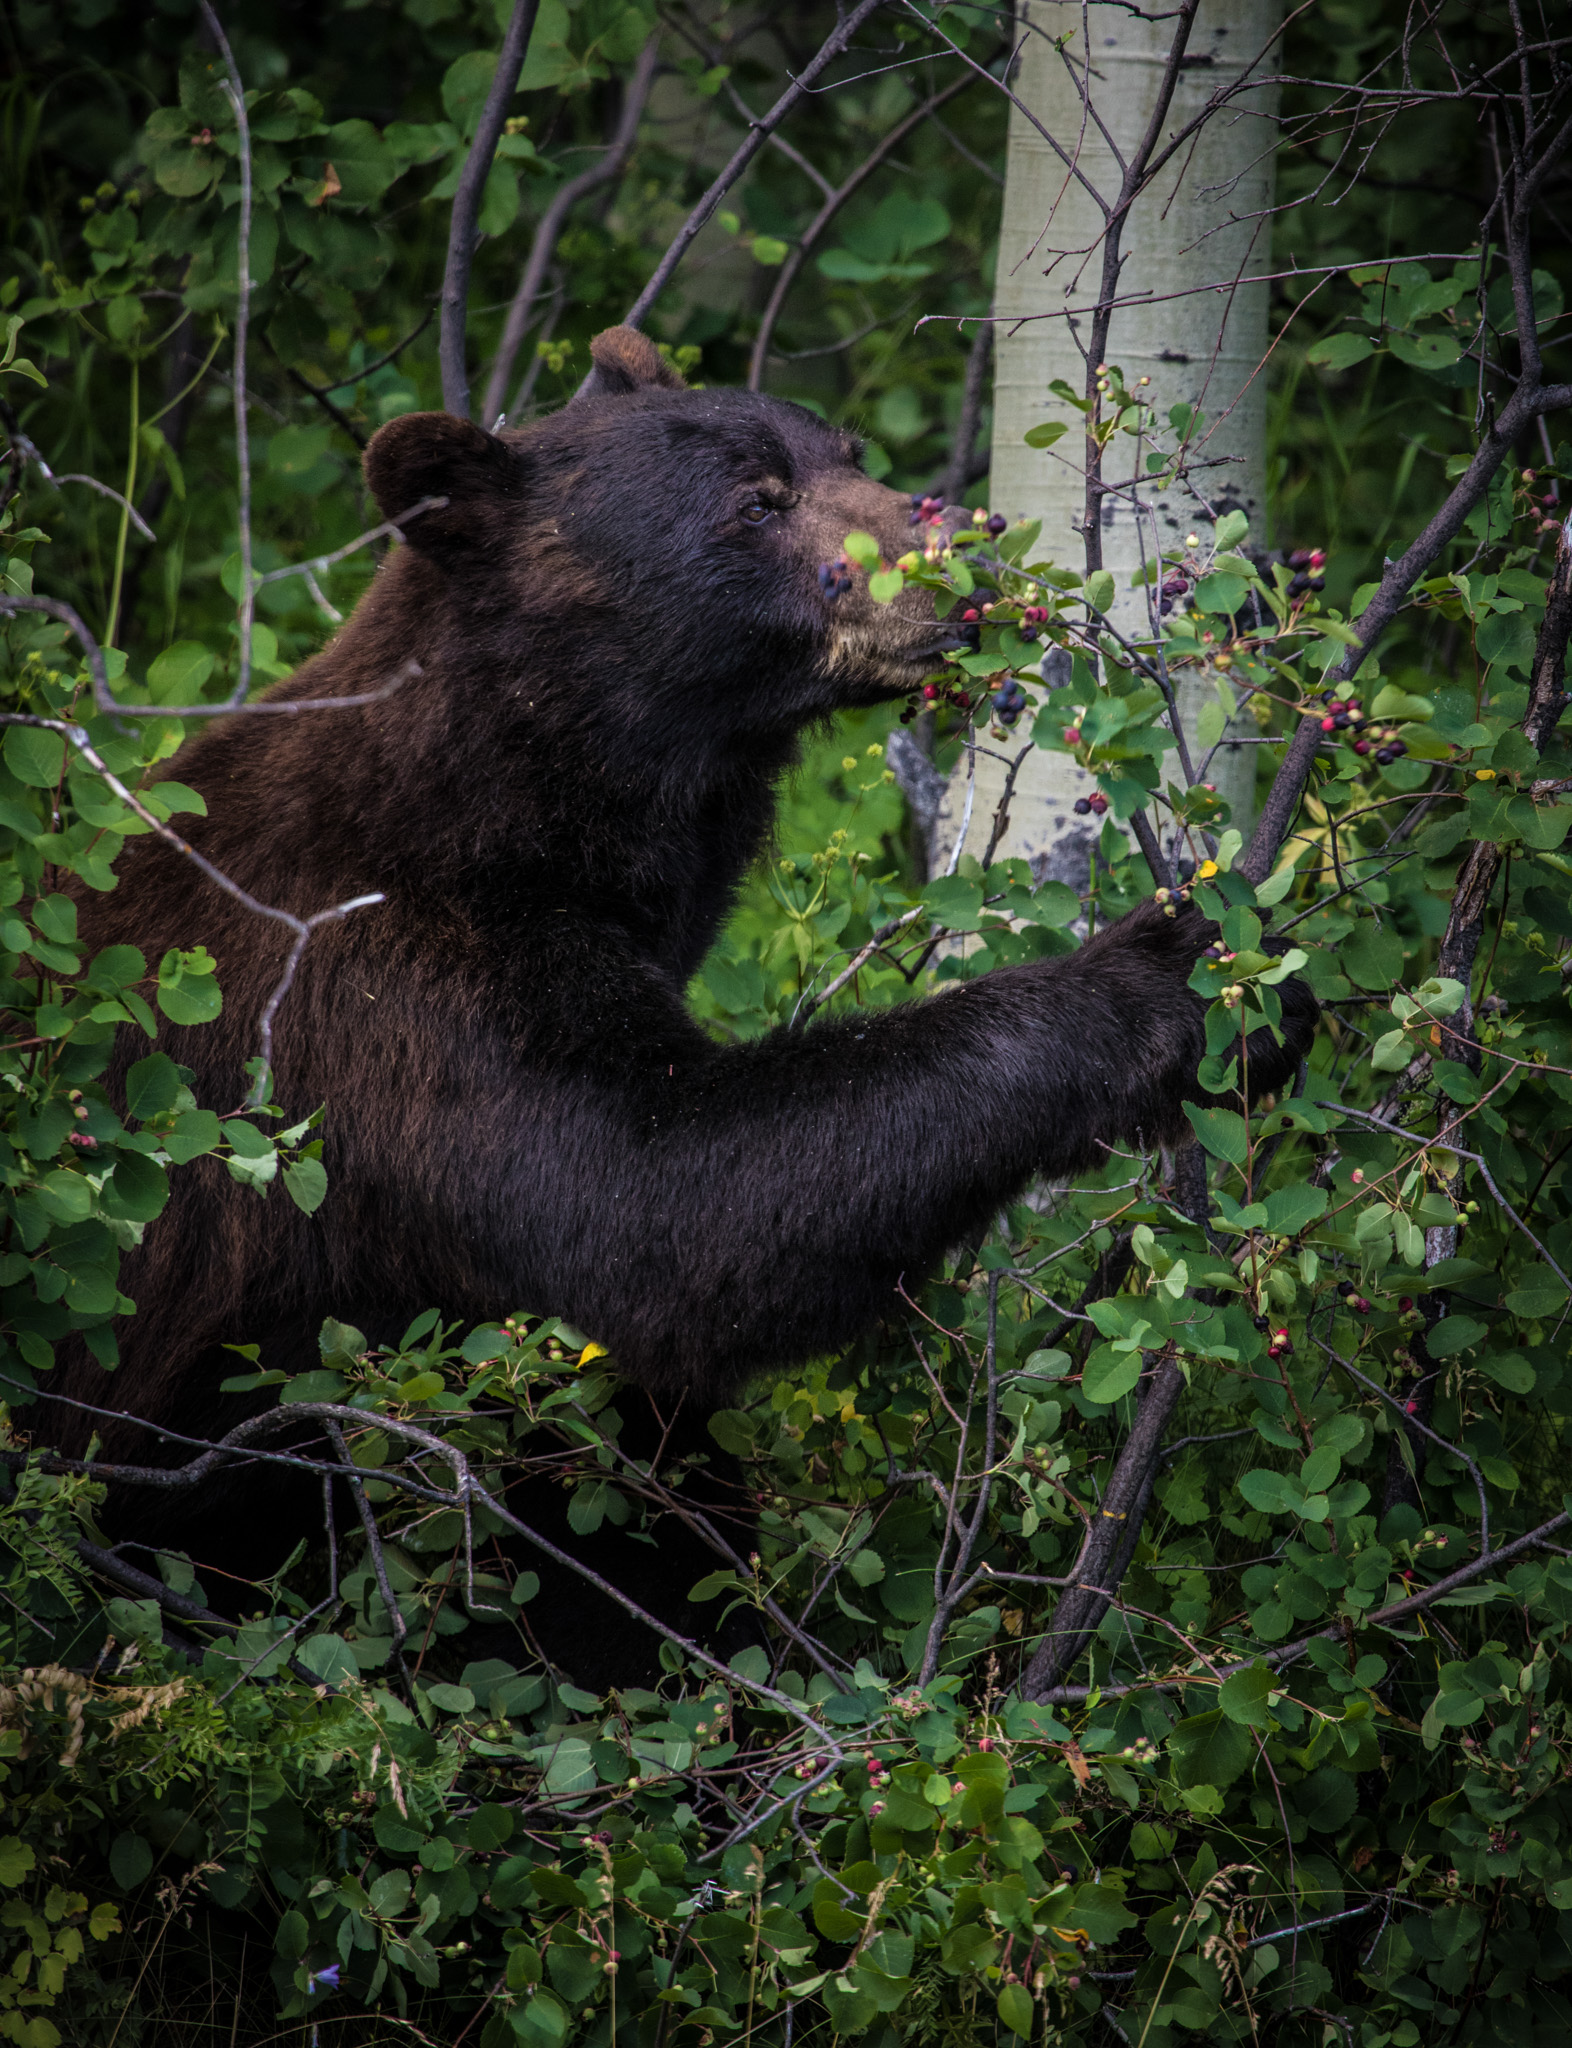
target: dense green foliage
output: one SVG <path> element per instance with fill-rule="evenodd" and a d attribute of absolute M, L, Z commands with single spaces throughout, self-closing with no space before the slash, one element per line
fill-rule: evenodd
<path fill-rule="evenodd" d="M 778 843 L 693 990 L 720 1035 L 783 1022 L 858 962 L 832 1003 L 884 1002 L 994 964 L 1067 950 L 1154 885 L 1114 821 L 1165 803 L 1190 829 L 1194 891 L 1233 957 L 1199 967 L 1214 1089 L 1286 971 L 1306 973 L 1328 1011 L 1304 1083 L 1284 1102 L 1192 1114 L 1213 1181 L 1206 1229 L 1177 1198 L 1168 1160 L 1135 1156 L 1009 1210 L 874 1339 L 758 1390 L 711 1427 L 750 1472 L 758 1550 L 717 1557 L 707 1597 L 756 1610 L 769 1643 L 730 1660 L 668 1643 L 663 1685 L 599 1700 L 542 1667 L 528 1636 L 533 1577 L 500 1564 L 500 1475 L 519 1461 L 572 1490 L 573 1527 L 650 1536 L 684 1507 L 684 1472 L 650 1475 L 618 1448 L 631 1390 L 544 1302 L 471 1334 L 422 1317 L 391 1356 L 331 1323 L 318 1361 L 237 1359 L 237 1378 L 340 1411 L 382 1537 L 293 1559 L 237 1631 L 207 1622 L 199 1566 L 170 1555 L 142 1587 L 91 1551 L 96 1481 L 27 1461 L 27 1388 L 70 1328 L 112 1366 L 119 1254 L 157 1221 L 171 1171 L 216 1150 L 259 1200 L 331 1201 L 309 1123 L 282 1130 L 255 1065 L 226 1103 L 195 1103 L 156 1031 L 217 1013 L 224 961 L 78 955 L 70 887 L 108 888 L 121 840 L 201 801 L 162 774 L 182 722 L 104 715 L 72 633 L 35 612 L 4 623 L 7 728 L 0 777 L 4 1239 L 0 1323 L 13 1450 L 0 1565 L 0 2038 L 30 2048 L 196 2038 L 561 2043 L 1106 2041 L 1561 2041 L 1572 2021 L 1570 1562 L 1550 1543 L 1491 1565 L 1487 1553 L 1562 1513 L 1571 1222 L 1567 728 L 1538 751 L 1522 730 L 1570 453 L 1520 449 L 1349 691 L 1380 736 L 1336 726 L 1280 864 L 1252 889 L 1224 813 L 1176 771 L 1163 677 L 1198 663 L 1278 736 L 1344 651 L 1389 551 L 1425 521 L 1475 445 L 1480 377 L 1506 384 L 1519 358 L 1497 256 L 1450 242 L 1491 189 L 1467 100 L 1418 106 L 1317 197 L 1336 88 L 1396 41 L 1396 17 L 1322 3 L 1295 29 L 1288 113 L 1314 117 L 1282 161 L 1284 258 L 1356 269 L 1282 295 L 1274 369 L 1277 536 L 1224 529 L 1167 564 L 1179 600 L 1136 651 L 1099 633 L 1104 591 L 1018 528 L 874 572 L 995 608 L 952 683 L 977 700 L 1017 672 L 1034 713 L 982 737 L 1075 750 L 1108 803 L 1103 860 L 1080 895 L 1009 863 L 918 884 L 875 715 L 817 741 L 787 796 Z M 4 591 L 66 600 L 104 644 L 108 681 L 134 707 L 222 701 L 239 679 L 241 575 L 232 378 L 239 179 L 237 125 L 195 13 L 73 3 L 7 12 L 8 405 L 32 449 L 0 533 Z M 238 14 L 255 183 L 250 421 L 258 683 L 303 660 L 365 587 L 374 550 L 298 575 L 366 528 L 356 448 L 386 418 L 439 400 L 432 312 L 456 176 L 491 73 L 496 14 L 458 0 Z M 1003 104 L 978 81 L 847 202 L 786 300 L 768 384 L 864 428 L 873 469 L 919 489 L 948 461 L 970 344 L 946 318 L 988 306 Z M 806 7 L 765 33 L 686 13 L 663 29 L 664 75 L 623 175 L 572 213 L 527 353 L 531 407 L 560 403 L 739 131 L 830 23 Z M 545 0 L 521 99 L 487 186 L 470 321 L 477 385 L 543 209 L 606 134 L 654 13 L 640 3 Z M 740 380 L 771 285 L 823 195 L 786 153 L 766 150 L 664 299 L 654 329 L 698 380 Z M 1031 1703 L 1015 1688 L 1098 1506 L 1152 1359 L 1178 1358 L 1188 1382 L 1129 1572 L 1061 1698 Z M 882 59 L 793 118 L 791 142 L 838 182 L 917 101 L 962 76 L 911 9 L 882 20 Z M 1461 870 L 1480 845 L 1502 852 L 1470 992 L 1481 1059 L 1446 1058 L 1462 985 L 1435 972 Z M 1100 431 L 1140 433 L 1161 474 L 1203 427 L 1111 373 Z M 123 1107 L 99 1079 L 121 1023 L 148 1037 Z M 941 26 L 988 63 L 1002 37 L 989 9 L 945 7 Z M 1024 608 L 1075 660 L 1055 694 L 1034 679 Z M 1251 542 L 1329 549 L 1320 594 Z M 1505 30 L 1486 12 L 1457 23 L 1458 50 L 1492 62 Z M 1563 358 L 1560 286 L 1542 251 L 1536 311 Z M 1428 1367 L 1439 1373 L 1425 1439 L 1400 1427 Z M 958 755 L 966 718 L 940 709 L 942 757 Z M 123 490 L 155 536 L 80 480 Z M 1042 445 L 1074 415 L 1045 393 Z"/>

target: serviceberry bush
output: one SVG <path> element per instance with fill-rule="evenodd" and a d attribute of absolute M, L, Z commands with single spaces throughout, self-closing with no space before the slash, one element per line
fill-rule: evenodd
<path fill-rule="evenodd" d="M 1493 252 L 1339 269 L 1315 306 L 1293 278 L 1277 351 L 1279 545 L 1229 515 L 1163 553 L 1136 633 L 1112 630 L 1113 579 L 1058 561 L 968 479 L 969 527 L 942 516 L 968 351 L 931 313 L 987 310 L 999 105 L 946 101 L 951 147 L 881 168 L 811 254 L 779 324 L 781 388 L 869 431 L 870 467 L 912 493 L 911 553 L 893 562 L 852 533 L 819 588 L 924 586 L 970 640 L 903 710 L 854 717 L 810 749 L 762 866 L 691 992 L 716 1036 L 733 1039 L 1060 952 L 1149 895 L 1214 923 L 1192 984 L 1208 1007 L 1189 1147 L 1029 1191 L 856 1347 L 756 1388 L 709 1429 L 746 1475 L 747 1550 L 719 1529 L 699 1598 L 754 1638 L 734 1657 L 668 1638 L 658 1682 L 598 1698 L 540 1658 L 505 1482 L 521 1468 L 566 1490 L 570 1528 L 658 1544 L 698 1475 L 641 1464 L 615 1359 L 535 1302 L 465 1331 L 434 1305 L 388 1350 L 331 1321 L 312 1369 L 287 1376 L 241 1350 L 232 1384 L 278 1389 L 255 1444 L 309 1416 L 339 1426 L 368 1520 L 294 1559 L 225 1624 L 190 1558 L 110 1556 L 94 1528 L 101 1483 L 30 1441 L 26 1394 L 68 1332 L 113 1364 L 119 1253 L 157 1223 L 171 1173 L 214 1154 L 262 1200 L 330 1201 L 311 1125 L 279 1132 L 259 1059 L 228 1102 L 197 1103 L 157 1033 L 216 1014 L 225 964 L 204 953 L 82 958 L 64 879 L 109 888 L 119 845 L 197 801 L 161 772 L 185 721 L 106 711 L 92 669 L 131 711 L 224 700 L 240 678 L 244 573 L 231 426 L 240 129 L 211 57 L 173 8 L 136 27 L 81 0 L 18 14 L 7 353 L 1 591 L 57 606 L 6 617 L 0 817 L 6 1498 L 0 1534 L 0 2038 L 22 2045 L 393 2036 L 539 2048 L 862 2042 L 1418 2043 L 1565 2038 L 1572 1953 L 1568 1314 L 1572 768 L 1563 713 L 1572 450 L 1524 433 L 1367 654 L 1389 538 L 1424 524 L 1467 468 L 1524 355 L 1523 307 Z M 493 73 L 494 16 L 414 2 L 292 25 L 239 19 L 255 195 L 251 670 L 262 684 L 308 654 L 372 573 L 354 459 L 370 429 L 439 395 L 430 323 L 449 203 Z M 683 15 L 661 47 L 683 122 L 651 121 L 617 184 L 574 201 L 516 367 L 528 406 L 562 401 L 706 180 L 707 123 L 745 128 L 774 73 L 718 19 Z M 482 200 L 475 317 L 493 343 L 518 277 L 514 222 L 538 223 L 609 132 L 655 13 L 634 5 L 548 7 Z M 1012 860 L 917 874 L 884 744 L 903 714 L 947 769 L 977 747 L 1067 751 L 1090 776 L 1097 851 L 1074 888 Z M 736 380 L 824 195 L 784 152 L 765 152 L 665 338 L 691 376 Z M 1461 113 L 1436 98 L 1421 147 L 1294 226 L 1294 258 L 1440 246 Z M 1206 752 L 1253 717 L 1264 808 L 1307 720 L 1314 750 L 1301 803 L 1263 866 L 1208 783 Z M 1290 973 L 1310 979 L 1326 1021 L 1293 1093 L 1244 1106 L 1240 1049 Z M 1185 476 L 1207 422 L 1105 364 L 1095 430 L 1128 439 L 1158 482 Z M 885 67 L 806 109 L 798 137 L 844 183 L 911 104 Z M 941 89 L 965 67 L 918 40 L 934 27 L 984 63 L 1001 32 L 987 8 L 889 10 L 890 39 Z M 1345 77 L 1356 41 L 1401 27 L 1319 11 L 1297 30 L 1307 102 Z M 1186 670 L 1214 689 L 1187 768 L 1169 709 Z M 101 1086 L 113 1031 L 145 1036 L 123 1114 Z M 1562 280 L 1530 271 L 1539 347 L 1559 361 Z M 1029 439 L 1050 453 L 1091 403 L 1064 386 Z"/>

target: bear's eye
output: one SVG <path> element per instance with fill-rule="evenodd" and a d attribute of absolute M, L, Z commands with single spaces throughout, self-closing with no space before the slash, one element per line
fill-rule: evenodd
<path fill-rule="evenodd" d="M 757 496 L 744 503 L 740 510 L 740 516 L 745 523 L 756 525 L 762 524 L 778 509 Z"/>

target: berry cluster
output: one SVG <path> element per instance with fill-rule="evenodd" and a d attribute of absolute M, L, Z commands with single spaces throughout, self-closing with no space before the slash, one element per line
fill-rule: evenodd
<path fill-rule="evenodd" d="M 942 523 L 944 508 L 944 498 L 936 492 L 911 494 L 909 525 L 914 528 L 923 525 L 936 527 Z"/>
<path fill-rule="evenodd" d="M 994 694 L 992 700 L 995 715 L 1001 725 L 1012 728 L 1026 707 L 1026 696 L 1018 680 L 1011 676 Z"/>
<path fill-rule="evenodd" d="M 1160 586 L 1159 611 L 1164 617 L 1171 612 L 1175 604 L 1187 594 L 1191 586 L 1191 577 L 1183 567 L 1175 565 L 1169 572 Z"/>
<path fill-rule="evenodd" d="M 1542 497 L 1536 498 L 1531 491 L 1525 492 L 1527 516 L 1538 516 L 1538 531 L 1542 534 L 1559 533 L 1561 522 L 1555 515 L 1560 505 L 1556 485 L 1553 481 Z M 1525 468 L 1519 473 L 1523 486 L 1531 486 L 1538 480 L 1538 473 L 1533 468 Z"/>
<path fill-rule="evenodd" d="M 1105 814 L 1108 808 L 1108 798 L 1100 791 L 1095 791 L 1091 795 L 1077 799 L 1073 807 L 1075 814 L 1081 816 L 1094 814 L 1100 817 Z"/>
<path fill-rule="evenodd" d="M 1040 604 L 1024 607 L 1019 628 L 1019 636 L 1023 641 L 1034 642 L 1038 639 L 1041 626 L 1045 624 L 1049 617 L 1048 609 Z"/>
<path fill-rule="evenodd" d="M 1293 551 L 1288 558 L 1288 566 L 1296 572 L 1288 586 L 1288 595 L 1292 600 L 1309 592 L 1319 592 L 1325 588 L 1324 568 L 1326 560 L 1325 552 L 1318 548 L 1309 550 L 1302 549 Z"/>
<path fill-rule="evenodd" d="M 843 554 L 833 562 L 820 563 L 817 572 L 817 578 L 821 592 L 827 601 L 833 602 L 848 593 L 852 587 L 852 566 L 848 558 Z"/>
<path fill-rule="evenodd" d="M 1360 1314 L 1369 1314 L 1373 1307 L 1368 1298 L 1364 1297 L 1351 1282 L 1343 1281 L 1338 1284 L 1336 1291 L 1350 1310 Z"/>
<path fill-rule="evenodd" d="M 1372 754 L 1379 765 L 1386 766 L 1407 753 L 1407 743 L 1400 739 L 1395 728 L 1361 730 L 1365 725 L 1365 714 L 1356 699 L 1339 699 L 1328 691 L 1322 693 L 1319 700 L 1327 707 L 1320 722 L 1322 731 L 1328 734 L 1351 729 L 1359 734 L 1351 743 L 1354 752 L 1362 756 Z"/>
<path fill-rule="evenodd" d="M 934 711 L 942 704 L 947 704 L 964 713 L 971 709 L 971 696 L 966 690 L 940 682 L 930 682 L 923 685 L 920 701 L 914 696 L 901 713 L 901 722 L 908 725 L 924 710 Z"/>
<path fill-rule="evenodd" d="M 1182 885 L 1176 888 L 1159 887 L 1155 893 L 1155 900 L 1163 909 L 1163 913 L 1166 917 L 1173 918 L 1177 916 L 1179 908 L 1191 901 L 1190 889 L 1186 886 Z"/>
<path fill-rule="evenodd" d="M 1288 1328 L 1279 1328 L 1272 1332 L 1267 1348 L 1268 1358 L 1277 1359 L 1292 1354 L 1293 1348 Z"/>

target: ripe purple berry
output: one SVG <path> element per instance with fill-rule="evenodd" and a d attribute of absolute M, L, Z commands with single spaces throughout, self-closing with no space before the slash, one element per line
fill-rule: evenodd
<path fill-rule="evenodd" d="M 1081 816 L 1090 815 L 1092 808 L 1091 801 L 1087 798 L 1083 797 L 1076 800 L 1073 807 L 1075 814 Z"/>
<path fill-rule="evenodd" d="M 1006 530 L 1008 523 L 1004 516 L 996 513 L 990 517 L 987 523 L 987 532 L 996 537 Z"/>

